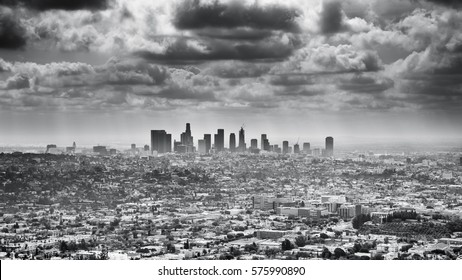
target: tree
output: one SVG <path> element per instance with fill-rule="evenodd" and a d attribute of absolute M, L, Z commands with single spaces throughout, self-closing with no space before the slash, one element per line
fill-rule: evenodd
<path fill-rule="evenodd" d="M 321 257 L 324 259 L 330 259 L 332 255 L 332 253 L 326 248 L 324 248 L 322 254 L 321 252 Z"/>
<path fill-rule="evenodd" d="M 68 250 L 68 247 L 66 241 L 61 241 L 60 244 L 60 250 L 63 254 L 64 253 Z"/>
<path fill-rule="evenodd" d="M 269 258 L 271 258 L 275 256 L 278 252 L 278 250 L 274 248 L 269 248 L 265 250 L 265 255 Z"/>
<path fill-rule="evenodd" d="M 295 247 L 294 246 L 290 241 L 291 240 L 285 239 L 282 243 L 282 250 L 284 251 L 289 250 L 291 250 Z"/>
<path fill-rule="evenodd" d="M 307 241 L 305 236 L 301 235 L 299 236 L 297 236 L 295 240 L 295 244 L 299 247 L 301 247 L 305 246 L 307 242 L 305 241 Z"/>
<path fill-rule="evenodd" d="M 360 214 L 356 216 L 352 219 L 352 222 L 353 228 L 358 229 L 366 222 L 371 220 L 371 218 L 370 214 Z"/>
<path fill-rule="evenodd" d="M 329 238 L 329 236 L 327 234 L 323 233 L 321 233 L 320 236 L 320 238 L 325 239 Z"/>
<path fill-rule="evenodd" d="M 340 248 L 336 248 L 334 251 L 334 254 L 337 259 L 339 259 L 341 257 L 345 257 L 346 255 L 345 251 L 344 250 Z"/>
<path fill-rule="evenodd" d="M 174 245 L 171 244 L 173 243 L 167 243 L 166 248 L 167 252 L 170 253 L 175 253 L 176 251 L 176 249 Z"/>
<path fill-rule="evenodd" d="M 244 250 L 248 252 L 257 252 L 258 250 L 258 244 L 257 246 L 255 242 L 251 243 L 253 244 L 248 244 L 244 246 Z"/>

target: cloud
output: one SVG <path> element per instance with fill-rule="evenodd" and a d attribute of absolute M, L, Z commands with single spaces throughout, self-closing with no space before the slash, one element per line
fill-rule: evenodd
<path fill-rule="evenodd" d="M 137 51 L 136 54 L 146 59 L 156 61 L 170 63 L 194 63 L 198 61 L 217 60 L 261 60 L 265 59 L 274 60 L 281 60 L 291 55 L 295 47 L 293 42 L 286 38 L 261 40 L 257 42 L 230 42 L 222 40 L 206 40 L 181 37 L 175 40 L 168 46 L 164 52 Z"/>
<path fill-rule="evenodd" d="M 375 77 L 363 75 L 356 75 L 350 78 L 344 78 L 340 79 L 340 83 L 337 86 L 337 88 L 343 90 L 354 93 L 366 93 L 371 94 L 380 93 L 386 91 L 394 86 L 394 82 L 392 79 L 384 77 Z"/>
<path fill-rule="evenodd" d="M 30 87 L 29 78 L 28 76 L 19 74 L 17 74 L 12 77 L 8 78 L 6 81 L 6 89 L 21 89 L 28 88 Z"/>
<path fill-rule="evenodd" d="M 21 63 L 17 62 L 10 66 L 11 72 L 22 75 L 26 75 L 33 80 L 35 86 L 46 87 L 56 89 L 73 87 L 94 86 L 117 85 L 162 85 L 169 77 L 169 73 L 165 67 L 152 64 L 140 60 L 132 59 L 124 59 L 112 58 L 105 64 L 98 66 L 94 66 L 84 63 L 77 63 L 65 62 L 44 64 L 28 63 Z"/>
<path fill-rule="evenodd" d="M 299 28 L 296 22 L 296 18 L 300 15 L 298 10 L 280 5 L 272 4 L 274 5 L 261 6 L 257 4 L 250 5 L 246 5 L 241 2 L 235 1 L 227 3 L 220 3 L 218 0 L 211 3 L 205 3 L 205 1 L 196 0 L 192 1 L 181 1 L 177 8 L 174 20 L 174 25 L 180 29 L 198 29 L 211 27 L 215 27 L 229 29 L 241 27 L 248 27 L 258 29 L 282 30 L 290 32 L 298 32 Z"/>
<path fill-rule="evenodd" d="M 362 72 L 377 71 L 382 69 L 382 62 L 376 53 L 368 50 L 359 50 L 350 45 L 342 45 L 334 46 L 326 44 L 323 44 L 319 46 L 308 46 L 299 50 L 288 60 L 274 67 L 272 73 L 276 74 L 291 73 L 297 73 L 312 74 L 355 72 Z"/>
<path fill-rule="evenodd" d="M 272 85 L 279 86 L 289 86 L 294 87 L 292 86 L 311 85 L 315 83 L 315 82 L 312 77 L 305 75 L 297 75 L 283 74 L 281 75 L 276 75 L 270 78 L 270 82 Z"/>
<path fill-rule="evenodd" d="M 462 7 L 462 2 L 459 0 L 426 0 L 426 1 L 440 5 L 456 8 L 458 8 Z"/>
<path fill-rule="evenodd" d="M 24 47 L 26 44 L 26 31 L 17 18 L 11 13 L 4 11 L 0 6 L 0 49 L 18 49 Z"/>
<path fill-rule="evenodd" d="M 1 58 L 0 59 L 0 73 L 5 72 L 10 72 L 12 69 L 12 64 L 8 62 L 7 62 Z"/>
<path fill-rule="evenodd" d="M 98 72 L 102 74 L 104 82 L 111 84 L 133 85 L 134 84 L 157 85 L 161 84 L 170 77 L 166 69 L 166 68 L 148 63 L 140 60 L 128 61 L 120 60 L 116 58 L 111 58 L 104 66 L 97 68 Z"/>
<path fill-rule="evenodd" d="M 216 99 L 213 93 L 209 91 L 207 91 L 203 92 L 194 90 L 190 88 L 185 88 L 177 86 L 173 86 L 167 88 L 160 91 L 156 96 L 163 98 L 169 99 L 190 100 L 211 101 L 215 101 Z"/>
<path fill-rule="evenodd" d="M 342 6 L 341 2 L 335 1 L 323 1 L 323 8 L 320 16 L 320 28 L 322 34 L 331 34 L 345 31 L 348 29 L 344 23 L 344 16 L 342 10 Z"/>
<path fill-rule="evenodd" d="M 231 79 L 242 78 L 252 78 L 259 77 L 269 72 L 271 68 L 271 66 L 267 64 L 259 63 L 251 63 L 239 61 L 228 61 L 224 62 L 220 62 L 214 63 L 209 64 L 203 72 L 204 75 L 208 75 Z"/>
<path fill-rule="evenodd" d="M 109 0 L 0 0 L 0 5 L 13 6 L 17 6 L 22 5 L 26 7 L 40 11 L 53 10 L 53 9 L 66 10 L 72 11 L 75 10 L 106 10 L 109 6 Z"/>

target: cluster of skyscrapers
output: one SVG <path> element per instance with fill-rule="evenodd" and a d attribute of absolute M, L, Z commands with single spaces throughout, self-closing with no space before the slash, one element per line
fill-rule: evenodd
<path fill-rule="evenodd" d="M 239 137 L 237 144 L 235 133 L 230 133 L 229 138 L 229 147 L 227 151 L 244 153 L 242 152 L 258 153 L 261 151 L 273 152 L 285 154 L 289 154 L 293 153 L 297 154 L 301 153 L 308 154 L 312 154 L 316 156 L 324 156 L 331 157 L 334 153 L 334 141 L 333 137 L 326 137 L 325 142 L 325 149 L 311 149 L 310 143 L 304 143 L 301 151 L 298 142 L 292 148 L 287 141 L 283 141 L 281 149 L 278 144 L 271 145 L 266 134 L 261 135 L 260 149 L 258 146 L 258 139 L 251 139 L 249 149 L 245 140 L 245 131 L 243 125 L 238 133 Z M 203 139 L 198 139 L 197 151 L 196 149 L 191 131 L 191 126 L 187 122 L 185 132 L 181 133 L 180 137 L 180 141 L 174 141 L 173 146 L 173 151 L 177 153 L 192 153 L 197 152 L 201 154 L 217 153 L 226 151 L 224 141 L 225 137 L 224 129 L 218 129 L 216 134 L 214 134 L 214 141 L 212 146 L 212 134 L 204 134 Z M 172 136 L 164 130 L 151 130 L 151 152 L 156 152 L 159 154 L 172 152 Z"/>

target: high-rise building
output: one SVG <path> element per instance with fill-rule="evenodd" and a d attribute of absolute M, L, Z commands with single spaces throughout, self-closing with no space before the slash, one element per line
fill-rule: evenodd
<path fill-rule="evenodd" d="M 300 149 L 299 144 L 295 144 L 293 150 L 295 154 L 299 154 L 300 153 Z"/>
<path fill-rule="evenodd" d="M 242 126 L 239 132 L 239 144 L 238 148 L 239 152 L 245 152 L 246 150 L 245 136 L 245 132 L 243 127 Z"/>
<path fill-rule="evenodd" d="M 261 134 L 261 143 L 260 141 L 261 146 L 261 150 L 266 150 L 265 147 L 265 140 L 267 140 L 267 135 L 265 134 Z"/>
<path fill-rule="evenodd" d="M 311 152 L 310 143 L 308 142 L 304 143 L 303 144 L 303 153 L 307 154 L 311 154 Z"/>
<path fill-rule="evenodd" d="M 325 154 L 328 158 L 329 157 L 333 156 L 334 152 L 334 141 L 333 137 L 329 137 L 331 136 L 327 137 L 326 136 L 325 143 Z"/>
<path fill-rule="evenodd" d="M 205 146 L 206 153 L 210 153 L 211 145 L 211 134 L 204 134 Z"/>
<path fill-rule="evenodd" d="M 218 129 L 217 132 L 217 134 L 215 134 L 215 148 L 216 152 L 220 152 L 224 150 L 224 129 Z"/>
<path fill-rule="evenodd" d="M 149 145 L 144 145 L 144 151 L 149 151 L 149 147 L 150 149 Z"/>
<path fill-rule="evenodd" d="M 166 153 L 168 153 L 172 152 L 172 135 L 170 134 L 166 134 L 166 141 L 164 149 L 165 149 Z"/>
<path fill-rule="evenodd" d="M 104 155 L 108 154 L 108 152 L 106 146 L 94 146 L 93 148 L 93 152 L 96 153 L 101 154 L 99 155 Z"/>
<path fill-rule="evenodd" d="M 171 134 L 167 134 L 165 130 L 151 130 L 151 151 L 157 151 L 158 154 L 166 153 L 171 152 Z"/>
<path fill-rule="evenodd" d="M 269 141 L 268 139 L 264 139 L 263 148 L 263 150 L 268 151 L 270 151 L 271 150 Z"/>
<path fill-rule="evenodd" d="M 283 141 L 283 144 L 282 153 L 285 154 L 289 153 L 289 142 L 287 141 Z"/>
<path fill-rule="evenodd" d="M 235 133 L 231 133 L 230 135 L 229 142 L 229 148 L 230 152 L 235 152 L 236 150 L 236 138 Z"/>
<path fill-rule="evenodd" d="M 462 165 L 462 157 L 460 157 L 460 163 L 459 163 L 461 167 Z"/>
<path fill-rule="evenodd" d="M 191 130 L 190 125 L 189 123 L 186 123 L 186 130 L 180 136 L 180 141 L 181 143 L 177 148 L 176 152 L 194 152 L 194 143 L 193 138 L 191 134 Z M 184 147 L 179 147 L 182 146 Z"/>
<path fill-rule="evenodd" d="M 136 144 L 131 144 L 131 149 L 132 151 L 136 150 Z"/>
<path fill-rule="evenodd" d="M 251 139 L 251 149 L 258 149 L 258 140 L 256 139 Z"/>
<path fill-rule="evenodd" d="M 198 140 L 198 150 L 200 154 L 204 154 L 206 153 L 206 149 L 205 140 Z"/>

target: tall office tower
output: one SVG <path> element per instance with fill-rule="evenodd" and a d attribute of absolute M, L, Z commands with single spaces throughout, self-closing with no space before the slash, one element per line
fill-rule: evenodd
<path fill-rule="evenodd" d="M 198 140 L 198 151 L 200 154 L 204 154 L 206 153 L 206 149 L 205 140 Z"/>
<path fill-rule="evenodd" d="M 131 148 L 132 152 L 134 150 L 136 150 L 136 144 L 131 144 Z"/>
<path fill-rule="evenodd" d="M 181 140 L 181 146 L 185 146 L 180 148 L 181 151 L 190 152 L 194 152 L 194 145 L 193 138 L 191 134 L 190 124 L 188 123 L 186 123 L 186 128 L 185 132 L 182 133 L 180 137 L 181 137 L 180 142 Z"/>
<path fill-rule="evenodd" d="M 258 149 L 258 140 L 256 139 L 251 139 L 251 149 Z"/>
<path fill-rule="evenodd" d="M 149 145 L 144 145 L 144 151 L 149 151 L 149 147 L 150 149 Z"/>
<path fill-rule="evenodd" d="M 211 134 L 204 134 L 205 146 L 206 153 L 210 153 L 211 145 L 212 141 L 211 143 Z"/>
<path fill-rule="evenodd" d="M 264 139 L 263 148 L 263 150 L 268 151 L 270 151 L 271 150 L 269 141 L 268 139 Z"/>
<path fill-rule="evenodd" d="M 310 143 L 308 142 L 304 143 L 303 144 L 303 153 L 307 154 L 311 154 Z"/>
<path fill-rule="evenodd" d="M 167 134 L 165 130 L 151 130 L 151 151 L 158 151 L 156 152 L 160 154 L 163 153 L 171 152 L 171 134 Z"/>
<path fill-rule="evenodd" d="M 287 141 L 283 141 L 283 144 L 282 153 L 285 154 L 289 153 L 289 142 Z"/>
<path fill-rule="evenodd" d="M 460 166 L 462 166 L 462 157 L 460 157 Z"/>
<path fill-rule="evenodd" d="M 230 152 L 235 152 L 236 150 L 236 138 L 235 133 L 231 133 L 230 135 L 229 142 L 229 148 Z"/>
<path fill-rule="evenodd" d="M 216 152 L 220 152 L 224 150 L 224 129 L 218 129 L 217 132 L 217 134 L 215 134 L 215 141 L 214 146 L 215 144 L 215 150 Z"/>
<path fill-rule="evenodd" d="M 76 142 L 74 140 L 73 145 L 74 146 L 72 146 L 75 152 L 76 146 Z"/>
<path fill-rule="evenodd" d="M 246 150 L 245 136 L 245 132 L 243 127 L 242 126 L 239 132 L 239 144 L 238 148 L 239 152 L 245 152 Z"/>
<path fill-rule="evenodd" d="M 327 137 L 326 136 L 325 143 L 325 155 L 329 157 L 333 156 L 334 152 L 334 141 L 333 137 L 329 137 L 331 136 Z"/>
<path fill-rule="evenodd" d="M 267 140 L 267 135 L 265 134 L 261 134 L 261 150 L 266 150 L 265 147 L 265 140 Z"/>
<path fill-rule="evenodd" d="M 295 154 L 299 154 L 300 153 L 300 149 L 299 144 L 295 144 L 293 148 L 293 150 Z"/>
<path fill-rule="evenodd" d="M 279 153 L 280 148 L 279 147 L 277 144 L 274 144 L 273 147 L 273 152 Z"/>
<path fill-rule="evenodd" d="M 164 148 L 166 153 L 168 153 L 172 152 L 172 135 L 170 134 L 166 134 L 166 140 Z"/>

